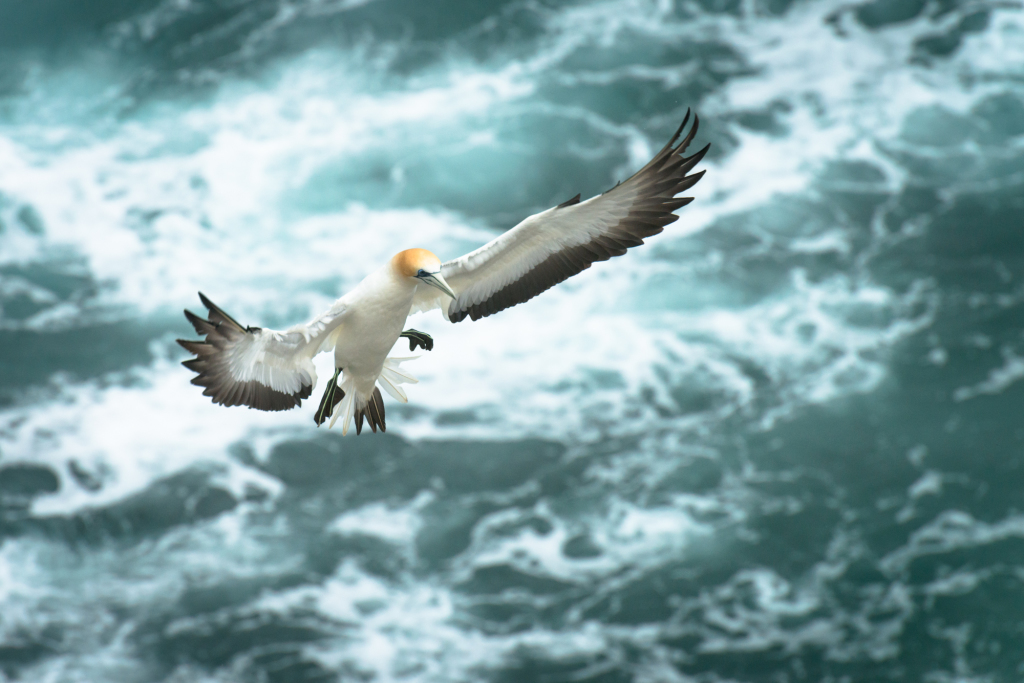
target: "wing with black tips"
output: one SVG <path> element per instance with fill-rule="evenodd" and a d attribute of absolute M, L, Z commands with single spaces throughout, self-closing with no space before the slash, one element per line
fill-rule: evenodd
<path fill-rule="evenodd" d="M 299 325 L 284 331 L 243 326 L 200 293 L 200 299 L 209 312 L 206 320 L 187 310 L 184 315 L 204 339 L 200 341 L 178 340 L 179 344 L 196 356 L 182 364 L 197 373 L 191 383 L 204 387 L 203 394 L 211 397 L 214 403 L 229 406 L 243 405 L 266 411 L 288 410 L 301 404 L 301 400 L 310 396 L 317 379 L 312 359 L 343 318 L 345 307 L 339 300 L 327 311 L 306 325 Z"/>
<path fill-rule="evenodd" d="M 699 122 L 696 116 L 687 135 L 676 145 L 689 119 L 688 111 L 686 117 L 668 144 L 645 166 L 630 178 L 603 194 L 581 202 L 577 196 L 556 207 L 528 217 L 516 226 L 475 251 L 442 265 L 442 274 L 457 296 L 455 300 L 437 291 L 426 291 L 414 302 L 413 311 L 442 307 L 450 321 L 458 322 L 468 317 L 475 320 L 524 302 L 594 264 L 623 254 L 678 219 L 674 212 L 692 201 L 692 197 L 676 197 L 700 180 L 704 172 L 690 173 L 707 153 L 708 145 L 688 158 L 682 155 L 696 135 Z"/>

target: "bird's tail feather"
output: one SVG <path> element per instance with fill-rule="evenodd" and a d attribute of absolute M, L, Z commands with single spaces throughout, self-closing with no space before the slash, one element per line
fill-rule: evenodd
<path fill-rule="evenodd" d="M 327 411 L 331 411 L 328 428 L 332 428 L 340 419 L 343 436 L 347 434 L 353 421 L 355 422 L 356 434 L 360 434 L 365 420 L 373 432 L 386 432 L 385 409 L 380 390 L 381 387 L 394 398 L 403 403 L 409 399 L 399 385 L 417 383 L 417 379 L 399 366 L 401 363 L 418 357 L 390 357 L 385 360 L 381 373 L 377 379 L 380 388 L 375 385 L 369 395 L 364 395 L 356 388 L 354 378 L 345 375 L 343 370 L 337 371 L 331 381 L 337 386 L 334 392 L 329 386 L 315 418 L 319 425 L 326 420 Z"/>
<path fill-rule="evenodd" d="M 385 360 L 383 368 L 377 382 L 391 397 L 403 403 L 407 403 L 408 399 L 400 384 L 418 384 L 418 379 L 399 367 L 402 362 L 419 358 L 417 356 L 409 357 L 390 357 Z"/>
<path fill-rule="evenodd" d="M 385 409 L 379 388 L 375 387 L 368 398 L 361 400 L 351 381 L 342 381 L 338 388 L 343 397 L 335 405 L 328 428 L 332 428 L 339 419 L 341 419 L 342 434 L 346 436 L 354 417 L 357 435 L 361 433 L 365 418 L 374 434 L 379 428 L 381 432 L 386 432 Z"/>
<path fill-rule="evenodd" d="M 355 414 L 356 431 L 358 436 L 361 432 L 364 416 L 372 429 L 375 434 L 379 426 L 381 432 L 386 432 L 385 413 L 385 408 L 379 388 L 374 387 L 372 395 L 364 407 L 356 409 Z"/>
<path fill-rule="evenodd" d="M 328 428 L 333 428 L 338 419 L 342 418 L 342 430 L 344 436 L 348 433 L 349 426 L 355 411 L 355 402 L 357 397 L 357 393 L 354 384 L 354 380 L 350 377 L 346 377 L 338 383 L 342 398 L 334 406 Z"/>

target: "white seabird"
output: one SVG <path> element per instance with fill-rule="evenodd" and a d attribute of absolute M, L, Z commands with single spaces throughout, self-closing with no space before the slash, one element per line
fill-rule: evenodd
<path fill-rule="evenodd" d="M 418 381 L 399 367 L 406 358 L 387 357 L 400 336 L 410 339 L 410 352 L 418 345 L 431 351 L 434 341 L 422 332 L 403 329 L 409 314 L 439 308 L 450 322 L 485 317 L 528 300 L 597 262 L 621 255 L 679 218 L 673 212 L 692 201 L 692 197 L 676 197 L 699 181 L 705 171 L 687 175 L 707 153 L 708 145 L 690 157 L 682 156 L 698 130 L 698 117 L 684 139 L 676 144 L 689 118 L 689 112 L 670 142 L 632 177 L 601 195 L 579 202 L 579 195 L 558 206 L 529 217 L 485 245 L 461 257 L 444 263 L 424 248 L 401 251 L 310 322 L 279 331 L 241 325 L 200 293 L 201 300 L 210 313 L 205 320 L 186 310 L 185 315 L 205 341 L 177 340 L 196 357 L 182 364 L 200 374 L 192 379 L 214 403 L 273 411 L 292 409 L 310 396 L 318 378 L 311 359 L 319 353 L 334 350 L 335 371 L 313 420 L 319 425 L 330 417 L 330 428 L 340 418 L 346 435 L 354 417 L 358 434 L 365 416 L 373 431 L 386 429 L 384 406 L 378 385 L 401 403 L 408 400 L 400 384 Z"/>

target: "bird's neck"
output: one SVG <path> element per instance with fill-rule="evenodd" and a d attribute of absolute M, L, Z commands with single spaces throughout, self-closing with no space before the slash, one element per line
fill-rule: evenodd
<path fill-rule="evenodd" d="M 367 302 L 372 301 L 379 305 L 393 306 L 400 308 L 409 309 L 416 287 L 416 282 L 398 273 L 391 263 L 387 263 L 377 270 L 368 275 L 352 292 L 355 298 Z"/>

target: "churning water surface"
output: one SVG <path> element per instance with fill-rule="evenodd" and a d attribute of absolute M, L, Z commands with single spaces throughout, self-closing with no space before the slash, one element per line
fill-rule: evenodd
<path fill-rule="evenodd" d="M 759 0 L 423 2 L 416 0 L 57 0 L 0 5 L 0 680 L 40 682 L 582 682 L 1015 681 L 1024 679 L 1024 16 L 1020 2 Z M 282 414 L 215 407 L 190 383 L 174 338 L 191 334 L 180 312 L 200 289 L 245 323 L 281 327 L 309 318 L 396 251 L 418 245 L 449 259 L 478 246 L 530 213 L 623 180 L 663 144 L 690 106 L 700 115 L 707 172 L 678 222 L 642 246 L 500 316 L 450 326 L 436 312 L 411 321 L 434 336 L 436 348 L 406 366 L 421 379 L 404 407 L 389 401 L 389 433 L 346 438 L 313 426 L 313 406 Z"/>

